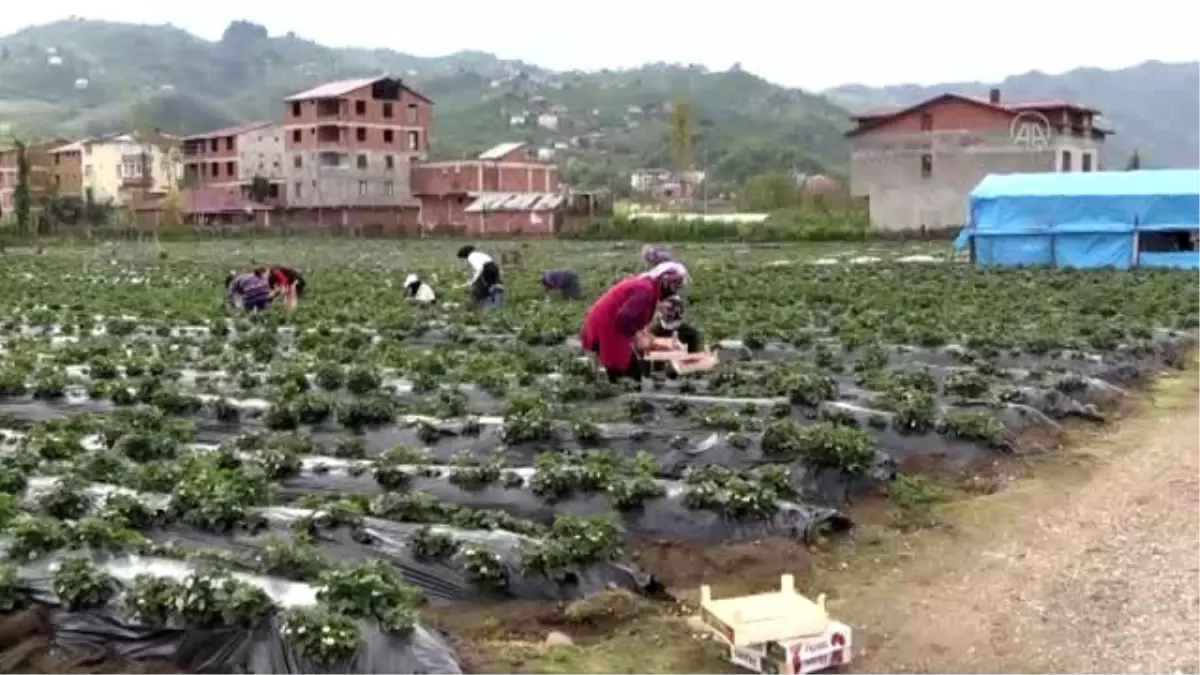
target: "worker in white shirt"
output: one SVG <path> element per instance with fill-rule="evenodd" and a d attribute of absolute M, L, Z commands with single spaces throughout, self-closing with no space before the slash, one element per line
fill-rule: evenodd
<path fill-rule="evenodd" d="M 434 302 L 436 298 L 435 294 L 431 286 L 423 281 L 415 274 L 409 274 L 406 278 L 404 284 L 404 296 L 409 299 L 421 304 L 430 304 Z"/>
<path fill-rule="evenodd" d="M 485 307 L 500 307 L 503 303 L 503 288 L 501 278 L 500 268 L 490 255 L 478 250 L 473 245 L 467 245 L 460 248 L 457 253 L 457 257 L 466 261 L 472 269 L 472 275 L 467 285 L 472 299 L 477 305 Z"/>

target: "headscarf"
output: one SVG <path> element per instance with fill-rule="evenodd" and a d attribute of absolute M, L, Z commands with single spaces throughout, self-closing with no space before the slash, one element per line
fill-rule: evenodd
<path fill-rule="evenodd" d="M 405 292 L 409 295 L 414 295 L 419 287 L 420 281 L 418 275 L 414 274 L 408 274 L 403 285 Z"/>
<path fill-rule="evenodd" d="M 654 266 L 666 262 L 670 262 L 674 261 L 674 256 L 668 251 L 661 247 L 648 244 L 644 244 L 641 250 L 641 255 L 646 264 Z"/>
<path fill-rule="evenodd" d="M 689 280 L 689 275 L 687 269 L 683 264 L 673 261 L 660 263 L 648 272 L 642 274 L 641 276 L 655 280 L 659 285 L 662 294 L 667 296 L 676 294 Z"/>
<path fill-rule="evenodd" d="M 684 278 L 686 280 L 689 276 L 687 268 L 681 263 L 674 261 L 667 261 L 656 264 L 651 270 L 642 274 L 643 277 L 656 279 L 660 279 L 666 275 L 672 275 Z"/>

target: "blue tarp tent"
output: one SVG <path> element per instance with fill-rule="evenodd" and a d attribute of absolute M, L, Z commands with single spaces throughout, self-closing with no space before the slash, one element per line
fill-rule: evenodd
<path fill-rule="evenodd" d="M 970 220 L 954 244 L 958 251 L 972 245 L 973 260 L 980 265 L 1005 266 L 1047 265 L 1077 267 L 1200 267 L 1193 234 L 1200 230 L 1200 170 L 1142 170 L 1138 171 L 988 175 L 970 194 Z"/>

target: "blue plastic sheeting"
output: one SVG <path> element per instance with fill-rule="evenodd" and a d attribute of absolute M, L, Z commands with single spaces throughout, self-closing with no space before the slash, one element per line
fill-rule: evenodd
<path fill-rule="evenodd" d="M 1055 237 L 1053 244 L 1053 258 L 1056 265 L 1063 267 L 1089 268 L 1094 267 L 1109 267 L 1124 269 L 1131 267 L 1133 262 L 1134 236 L 1131 232 L 1124 234 L 1060 234 Z"/>
<path fill-rule="evenodd" d="M 1153 268 L 1169 268 L 1196 269 L 1200 268 L 1200 252 L 1167 252 L 1163 253 L 1139 253 L 1139 266 Z"/>
<path fill-rule="evenodd" d="M 1144 171 L 988 175 L 970 195 L 970 222 L 954 243 L 960 251 L 974 239 L 977 263 L 992 265 L 1058 265 L 1080 267 L 1130 267 L 1136 231 L 1200 230 L 1200 170 Z M 1165 257 L 1158 264 L 1167 264 Z"/>
<path fill-rule="evenodd" d="M 956 252 L 965 250 L 969 244 L 971 239 L 971 232 L 969 227 L 964 227 L 957 236 L 953 244 L 953 248 Z"/>
<path fill-rule="evenodd" d="M 1048 235 L 1037 236 L 1023 235 L 993 235 L 975 238 L 975 264 L 986 266 L 1047 266 L 1053 263 L 1052 252 L 1050 244 L 1052 238 Z"/>

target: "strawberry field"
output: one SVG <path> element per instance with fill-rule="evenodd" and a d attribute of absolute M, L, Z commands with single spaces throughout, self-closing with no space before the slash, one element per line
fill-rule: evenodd
<path fill-rule="evenodd" d="M 722 357 L 713 373 L 617 386 L 600 379 L 573 340 L 587 304 L 545 300 L 537 280 L 544 269 L 567 266 L 580 273 L 589 299 L 622 275 L 639 271 L 638 244 L 498 243 L 485 247 L 504 265 L 508 307 L 483 313 L 465 306 L 467 269 L 453 254 L 460 242 L 247 241 L 7 253 L 0 268 L 0 609 L 46 611 L 56 652 L 72 663 L 151 660 L 191 672 L 463 672 L 452 636 L 427 627 L 421 612 L 441 604 L 577 600 L 615 587 L 655 597 L 665 594 L 660 570 L 637 568 L 627 555 L 647 540 L 720 543 L 778 538 L 799 540 L 850 530 L 855 504 L 917 470 L 955 472 L 1056 445 L 1066 419 L 1105 420 L 1143 379 L 1186 362 L 1200 324 L 1194 271 L 981 271 L 933 259 L 941 252 L 864 244 L 851 247 L 680 245 L 676 251 L 693 273 L 686 317 Z M 304 271 L 309 287 L 298 311 L 234 316 L 223 305 L 223 280 L 231 267 L 285 263 Z M 401 298 L 402 279 L 415 271 L 435 287 L 439 305 L 418 308 Z"/>

